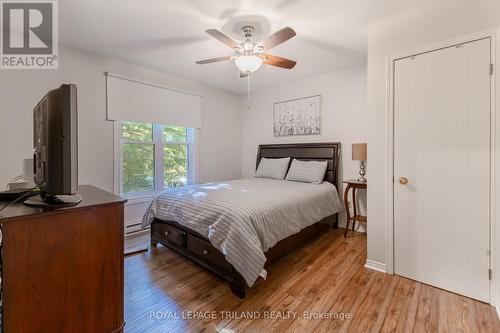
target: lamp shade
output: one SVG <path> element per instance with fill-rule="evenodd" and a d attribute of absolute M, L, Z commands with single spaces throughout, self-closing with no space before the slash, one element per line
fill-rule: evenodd
<path fill-rule="evenodd" d="M 367 144 L 365 143 L 357 143 L 352 145 L 352 160 L 356 160 L 365 161 L 367 160 Z"/>
<path fill-rule="evenodd" d="M 245 73 L 249 73 L 248 72 L 252 73 L 258 69 L 261 65 L 262 63 L 262 59 L 256 56 L 252 55 L 245 55 L 243 56 L 239 56 L 239 57 L 235 59 L 235 63 L 239 70 Z"/>

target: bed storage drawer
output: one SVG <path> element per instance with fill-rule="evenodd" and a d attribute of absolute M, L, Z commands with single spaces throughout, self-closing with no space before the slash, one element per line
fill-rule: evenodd
<path fill-rule="evenodd" d="M 186 247 L 186 232 L 174 227 L 164 223 L 154 223 L 154 233 L 158 235 L 161 239 L 179 246 Z"/>
<path fill-rule="evenodd" d="M 211 243 L 190 234 L 188 234 L 187 241 L 187 246 L 188 250 L 197 255 L 226 270 L 230 271 L 232 267 L 225 259 L 224 255 L 218 250 L 213 247 Z"/>

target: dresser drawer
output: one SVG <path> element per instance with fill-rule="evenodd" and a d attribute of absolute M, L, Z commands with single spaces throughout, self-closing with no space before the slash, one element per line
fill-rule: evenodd
<path fill-rule="evenodd" d="M 187 248 L 193 253 L 201 257 L 227 271 L 231 271 L 232 267 L 225 259 L 224 255 L 218 250 L 213 247 L 211 243 L 197 237 L 189 234 L 187 237 Z"/>
<path fill-rule="evenodd" d="M 161 239 L 179 246 L 186 247 L 186 232 L 174 227 L 164 223 L 154 223 L 154 233 L 158 235 Z"/>

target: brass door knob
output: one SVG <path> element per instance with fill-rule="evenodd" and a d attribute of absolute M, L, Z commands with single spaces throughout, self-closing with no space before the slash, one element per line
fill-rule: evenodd
<path fill-rule="evenodd" d="M 405 177 L 400 177 L 399 179 L 399 183 L 403 185 L 407 184 L 408 183 L 408 179 Z"/>

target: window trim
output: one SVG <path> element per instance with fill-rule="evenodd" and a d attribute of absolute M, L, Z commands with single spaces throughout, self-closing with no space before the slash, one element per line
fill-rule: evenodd
<path fill-rule="evenodd" d="M 114 143 L 113 161 L 114 177 L 114 193 L 123 197 L 130 199 L 135 199 L 133 203 L 146 202 L 150 201 L 155 196 L 164 190 L 164 172 L 158 172 L 158 170 L 163 170 L 164 145 L 183 144 L 187 146 L 188 160 L 188 175 L 187 184 L 192 184 L 196 182 L 197 178 L 196 157 L 197 157 L 196 138 L 196 129 L 192 128 L 186 127 L 186 142 L 167 142 L 163 141 L 163 127 L 169 125 L 153 124 L 153 130 L 152 141 L 122 140 L 121 133 L 121 125 L 122 121 L 113 121 Z M 123 164 L 123 152 L 122 143 L 131 144 L 153 144 L 154 148 L 154 189 L 151 191 L 127 193 L 123 193 L 123 174 L 122 170 Z"/>

